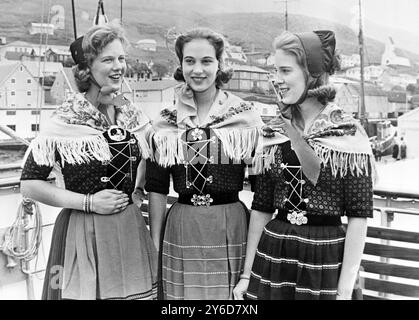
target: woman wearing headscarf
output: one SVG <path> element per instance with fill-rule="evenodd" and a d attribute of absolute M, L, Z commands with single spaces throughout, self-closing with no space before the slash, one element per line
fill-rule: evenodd
<path fill-rule="evenodd" d="M 264 153 L 259 152 L 255 160 L 256 166 L 264 168 L 264 173 L 256 177 L 245 265 L 242 277 L 234 292 L 235 298 L 242 299 L 245 294 L 250 299 L 350 299 L 358 272 L 365 241 L 367 226 L 367 217 L 373 216 L 372 197 L 373 193 L 372 186 L 373 157 L 368 137 L 360 124 L 333 102 L 335 91 L 328 83 L 328 75 L 332 74 L 337 64 L 335 53 L 335 37 L 332 31 L 316 31 L 296 34 L 285 32 L 275 40 L 276 86 L 281 114 L 274 128 L 265 128 Z M 340 218 L 345 215 L 348 219 L 346 233 Z"/>
<path fill-rule="evenodd" d="M 126 68 L 125 49 L 128 42 L 121 27 L 112 25 L 94 26 L 84 36 L 71 43 L 70 50 L 75 63 L 74 76 L 80 92 L 70 94 L 63 104 L 59 106 L 41 132 L 31 143 L 21 177 L 21 191 L 23 195 L 48 205 L 65 208 L 57 217 L 53 233 L 49 257 L 44 280 L 42 299 L 154 299 L 157 293 L 157 253 L 137 203 L 133 204 L 132 196 L 134 191 L 140 195 L 144 180 L 144 170 L 137 170 L 142 159 L 150 156 L 147 140 L 151 129 L 149 121 L 142 112 L 119 93 Z M 63 178 L 64 186 L 59 187 L 46 181 L 54 166 L 58 172 L 57 177 Z"/>
<path fill-rule="evenodd" d="M 175 44 L 176 53 L 181 66 L 176 70 L 175 79 L 183 82 L 177 89 L 177 102 L 174 110 L 164 109 L 154 123 L 155 162 L 147 161 L 146 189 L 149 193 L 151 236 L 161 253 L 162 299 L 229 299 L 242 271 L 246 247 L 248 212 L 238 195 L 243 188 L 247 159 L 250 163 L 263 122 L 253 105 L 222 89 L 222 85 L 230 79 L 231 71 L 225 69 L 223 64 L 224 40 L 219 34 L 209 29 L 197 28 L 179 36 Z M 166 215 L 166 203 L 171 177 L 173 178 L 173 188 L 180 195 Z"/>

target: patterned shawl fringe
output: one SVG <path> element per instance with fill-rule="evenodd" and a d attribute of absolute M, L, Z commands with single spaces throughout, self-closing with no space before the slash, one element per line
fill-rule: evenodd
<path fill-rule="evenodd" d="M 265 173 L 265 171 L 270 169 L 271 165 L 275 162 L 275 155 L 277 151 L 278 147 L 278 145 L 274 145 L 266 148 L 264 148 L 262 152 L 257 152 L 254 157 L 252 161 L 252 164 L 253 174 L 258 174 Z"/>
<path fill-rule="evenodd" d="M 152 152 L 150 147 L 151 145 L 146 139 L 143 134 L 137 133 L 133 133 L 136 138 L 137 139 L 140 150 L 141 155 L 143 159 L 147 159 L 152 158 Z M 151 138 L 150 141 L 151 143 Z"/>
<path fill-rule="evenodd" d="M 364 153 L 350 153 L 333 150 L 317 143 L 311 142 L 312 147 L 325 166 L 328 165 L 331 167 L 332 175 L 335 177 L 339 176 L 343 177 L 349 173 L 354 176 L 366 175 L 367 176 L 371 175 L 374 184 L 378 183 L 378 178 L 374 161 L 372 155 Z M 263 152 L 257 153 L 253 159 L 253 174 L 259 174 L 269 170 L 271 166 L 275 161 L 275 155 L 279 145 L 275 145 L 270 147 L 264 148 Z"/>
<path fill-rule="evenodd" d="M 351 153 L 333 150 L 315 142 L 312 142 L 311 145 L 318 156 L 322 161 L 324 165 L 329 165 L 331 168 L 332 174 L 335 178 L 338 176 L 343 177 L 347 175 L 349 170 L 351 175 L 355 176 L 370 175 L 375 179 L 374 165 L 372 155 L 365 153 Z"/>
<path fill-rule="evenodd" d="M 259 128 L 252 128 L 250 129 L 213 129 L 217 137 L 221 140 L 224 153 L 231 159 L 235 161 L 240 161 L 246 159 L 250 159 L 258 141 L 259 137 Z M 184 154 L 184 144 L 180 137 L 177 136 L 177 134 L 163 135 L 159 133 L 154 133 L 153 138 L 158 156 L 153 158 L 162 166 L 165 167 L 177 164 L 183 163 L 185 159 Z"/>
<path fill-rule="evenodd" d="M 215 133 L 222 143 L 224 153 L 231 159 L 235 161 L 240 161 L 244 159 L 250 159 L 254 150 L 256 149 L 257 142 L 259 138 L 260 134 L 260 129 L 256 127 L 255 128 L 245 129 L 228 129 L 224 128 L 218 129 L 213 129 Z"/>
<path fill-rule="evenodd" d="M 164 135 L 157 133 L 152 134 L 152 136 L 156 149 L 158 155 L 153 157 L 154 160 L 158 162 L 160 166 L 166 167 L 177 164 L 183 163 L 184 159 L 182 142 L 180 138 L 179 139 L 176 133 L 170 132 L 169 135 Z"/>
<path fill-rule="evenodd" d="M 106 161 L 111 159 L 111 154 L 106 139 L 100 135 L 92 136 L 80 138 L 61 138 L 46 136 L 39 136 L 31 142 L 29 150 L 32 150 L 35 162 L 39 165 L 53 166 L 56 161 L 55 152 L 57 151 L 61 157 L 62 165 L 66 162 L 70 164 L 78 164 L 87 163 L 94 159 L 101 161 Z"/>

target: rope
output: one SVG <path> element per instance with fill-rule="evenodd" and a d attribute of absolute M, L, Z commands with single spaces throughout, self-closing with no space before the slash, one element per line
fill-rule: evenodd
<path fill-rule="evenodd" d="M 4 254 L 14 259 L 22 260 L 28 262 L 36 257 L 42 240 L 42 219 L 40 209 L 38 203 L 28 198 L 23 198 L 21 203 L 18 208 L 16 219 L 12 225 L 8 227 L 4 236 L 4 242 L 1 249 Z M 28 232 L 33 229 L 31 238 L 28 241 Z"/>

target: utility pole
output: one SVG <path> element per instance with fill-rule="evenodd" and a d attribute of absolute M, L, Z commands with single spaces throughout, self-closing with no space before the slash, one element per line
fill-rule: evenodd
<path fill-rule="evenodd" d="M 363 31 L 362 8 L 362 0 L 359 0 L 359 42 L 360 64 L 360 116 L 359 114 L 360 121 L 362 125 L 368 133 L 368 125 L 366 115 L 365 99 L 364 76 L 364 40 Z"/>

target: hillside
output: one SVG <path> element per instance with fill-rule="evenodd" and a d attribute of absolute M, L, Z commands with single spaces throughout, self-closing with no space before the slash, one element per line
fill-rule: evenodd
<path fill-rule="evenodd" d="M 173 56 L 169 54 L 165 47 L 165 36 L 168 29 L 174 26 L 179 31 L 184 31 L 195 26 L 207 26 L 224 34 L 232 43 L 240 43 L 247 49 L 253 48 L 267 51 L 271 50 L 273 39 L 283 31 L 284 22 L 282 14 L 274 13 L 212 13 L 209 3 L 197 5 L 188 0 L 183 2 L 167 0 L 124 0 L 123 17 L 123 23 L 130 41 L 134 43 L 140 39 L 147 38 L 156 39 L 159 49 L 155 54 L 146 54 L 133 48 L 129 52 L 134 57 L 140 57 L 144 59 L 173 60 Z M 42 8 L 41 1 L 11 0 L 2 0 L 0 4 L 0 36 L 7 36 L 8 43 L 16 39 L 39 43 L 39 35 L 29 35 L 28 29 L 31 22 L 41 22 Z M 296 32 L 317 29 L 331 29 L 336 32 L 338 49 L 341 53 L 349 54 L 358 52 L 357 37 L 353 30 L 346 26 L 329 21 L 298 15 L 290 14 L 289 19 L 289 30 Z M 96 0 L 75 1 L 76 7 L 76 18 L 78 35 L 83 34 L 92 24 L 92 19 L 96 12 L 97 4 Z M 48 42 L 54 44 L 69 44 L 73 39 L 73 31 L 71 9 L 71 2 L 67 0 L 55 0 L 54 4 L 63 5 L 65 13 L 65 29 L 56 31 L 54 35 L 48 37 Z M 366 61 L 370 63 L 379 62 L 384 48 L 384 44 L 374 39 L 366 38 Z M 120 18 L 120 1 L 105 1 L 105 11 L 110 20 Z M 413 60 L 419 61 L 419 56 L 404 50 L 403 53 Z M 44 19 L 48 21 L 48 11 L 44 9 Z"/>

